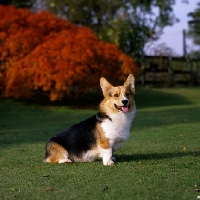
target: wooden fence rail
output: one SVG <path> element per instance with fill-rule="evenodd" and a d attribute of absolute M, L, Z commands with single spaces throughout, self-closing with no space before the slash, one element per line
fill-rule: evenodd
<path fill-rule="evenodd" d="M 141 71 L 140 76 L 138 80 L 144 87 L 146 85 L 161 86 L 186 85 L 200 85 L 200 60 L 198 59 L 181 58 L 177 57 L 165 56 L 145 56 L 143 66 L 141 67 Z"/>

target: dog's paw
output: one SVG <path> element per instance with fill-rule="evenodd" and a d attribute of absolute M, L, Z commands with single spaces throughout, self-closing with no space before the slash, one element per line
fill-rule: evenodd
<path fill-rule="evenodd" d="M 57 162 L 60 164 L 65 163 L 71 163 L 73 162 L 69 159 L 61 159 Z"/>
<path fill-rule="evenodd" d="M 107 160 L 109 161 L 102 163 L 106 166 L 110 166 L 114 165 L 114 162 L 111 160 Z"/>

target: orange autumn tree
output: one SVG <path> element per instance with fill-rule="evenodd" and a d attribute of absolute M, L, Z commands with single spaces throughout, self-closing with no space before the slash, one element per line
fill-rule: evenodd
<path fill-rule="evenodd" d="M 137 72 L 137 67 L 131 58 L 126 55 L 113 44 L 105 43 L 97 38 L 90 29 L 82 26 L 78 26 L 58 17 L 46 12 L 32 13 L 27 10 L 16 9 L 13 7 L 6 7 L 0 6 L 0 16 L 2 20 L 0 23 L 0 55 L 1 62 L 0 75 L 3 79 L 4 86 L 0 88 L 5 96 L 20 97 L 31 97 L 37 91 L 41 91 L 49 95 L 50 101 L 61 100 L 64 96 L 74 95 L 78 95 L 86 93 L 93 88 L 99 87 L 99 80 L 102 75 L 116 84 L 125 79 L 128 74 L 132 73 L 136 76 Z"/>

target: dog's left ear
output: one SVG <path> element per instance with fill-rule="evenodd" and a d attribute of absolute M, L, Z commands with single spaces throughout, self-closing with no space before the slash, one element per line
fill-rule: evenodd
<path fill-rule="evenodd" d="M 131 74 L 130 74 L 127 79 L 125 83 L 124 82 L 124 86 L 129 86 L 130 89 L 133 95 L 135 92 L 135 79 L 133 75 Z"/>

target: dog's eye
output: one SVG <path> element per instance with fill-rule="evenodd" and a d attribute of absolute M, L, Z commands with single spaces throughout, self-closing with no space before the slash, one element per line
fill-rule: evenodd
<path fill-rule="evenodd" d="M 114 97 L 118 97 L 119 95 L 118 94 L 114 94 Z"/>
<path fill-rule="evenodd" d="M 128 96 L 131 94 L 127 92 L 126 91 L 125 95 Z"/>

